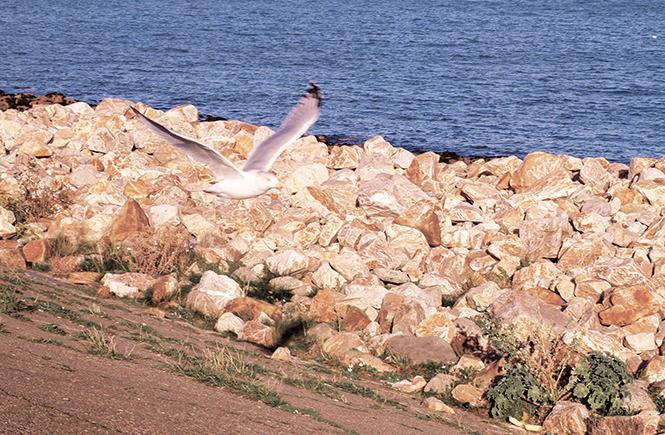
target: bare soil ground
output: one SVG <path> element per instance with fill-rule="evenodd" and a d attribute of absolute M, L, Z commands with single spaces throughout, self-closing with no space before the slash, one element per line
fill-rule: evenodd
<path fill-rule="evenodd" d="M 497 435 L 519 433 L 517 429 L 495 423 L 460 409 L 453 415 L 436 413 L 421 406 L 422 397 L 402 393 L 391 388 L 388 383 L 362 379 L 351 380 L 338 368 L 325 367 L 315 362 L 296 359 L 294 363 L 272 360 L 268 351 L 250 344 L 234 341 L 214 332 L 202 329 L 177 317 L 124 300 L 101 298 L 81 287 L 73 286 L 45 275 L 0 269 L 0 430 L 0 434 L 291 434 L 315 433 Z M 250 398 L 255 393 L 221 388 L 208 375 L 192 376 L 177 368 L 187 356 L 211 355 L 229 352 L 240 357 L 244 364 L 261 368 L 257 382 L 276 392 L 281 401 L 277 407 Z M 353 384 L 357 390 L 344 387 Z"/>

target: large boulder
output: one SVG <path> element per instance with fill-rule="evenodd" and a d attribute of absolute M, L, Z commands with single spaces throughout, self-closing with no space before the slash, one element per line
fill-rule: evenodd
<path fill-rule="evenodd" d="M 439 337 L 418 337 L 402 335 L 398 335 L 389 339 L 386 346 L 386 350 L 394 357 L 408 358 L 412 364 L 417 364 L 432 361 L 447 364 L 452 363 L 456 363 L 458 359 L 451 345 Z"/>

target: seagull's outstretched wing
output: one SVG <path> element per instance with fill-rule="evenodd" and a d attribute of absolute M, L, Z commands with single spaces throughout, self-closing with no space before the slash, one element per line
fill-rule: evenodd
<path fill-rule="evenodd" d="M 189 138 L 173 131 L 146 117 L 133 107 L 130 107 L 138 117 L 153 133 L 173 146 L 184 151 L 194 159 L 207 165 L 214 176 L 218 180 L 230 178 L 242 178 L 240 171 L 233 163 L 208 145 L 195 139 Z"/>
<path fill-rule="evenodd" d="M 244 171 L 268 171 L 278 156 L 294 141 L 303 135 L 311 125 L 315 123 L 319 115 L 319 106 L 322 95 L 317 85 L 312 81 L 309 87 L 304 95 L 299 102 L 291 111 L 277 131 L 251 150 L 248 156 L 248 159 L 242 169 Z"/>

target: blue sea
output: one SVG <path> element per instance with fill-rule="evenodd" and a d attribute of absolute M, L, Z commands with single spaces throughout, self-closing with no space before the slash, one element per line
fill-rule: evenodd
<path fill-rule="evenodd" d="M 2 0 L 0 7 L 0 89 L 7 93 L 30 92 L 40 95 L 54 91 L 94 104 L 108 97 L 142 101 L 161 110 L 192 103 L 202 113 L 277 128 L 312 79 L 320 85 L 325 97 L 320 118 L 309 133 L 350 138 L 357 142 L 379 134 L 394 145 L 417 151 L 454 152 L 463 156 L 522 156 L 538 150 L 581 157 L 598 156 L 624 163 L 637 156 L 662 157 L 665 153 L 665 2 L 652 0 L 553 0 L 343 1 L 291 0 L 287 2 L 260 0 L 217 1 L 133 0 L 82 1 L 64 0 Z"/>

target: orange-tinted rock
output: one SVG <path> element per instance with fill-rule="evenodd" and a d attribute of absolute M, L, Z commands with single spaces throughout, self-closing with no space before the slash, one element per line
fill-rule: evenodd
<path fill-rule="evenodd" d="M 37 239 L 31 241 L 24 245 L 22 250 L 25 258 L 27 262 L 33 263 L 38 262 L 42 262 L 46 261 L 50 259 L 53 253 L 52 246 L 50 240 L 46 239 Z"/>
<path fill-rule="evenodd" d="M 8 249 L 0 249 L 0 264 L 11 267 L 25 269 L 27 266 L 25 260 L 21 254 L 18 250 Z"/>
<path fill-rule="evenodd" d="M 475 407 L 482 405 L 484 401 L 482 397 L 483 393 L 479 389 L 472 385 L 462 384 L 455 387 L 451 392 L 452 397 L 459 402 L 464 403 L 468 403 L 470 406 Z"/>
<path fill-rule="evenodd" d="M 417 185 L 421 185 L 428 179 L 434 177 L 438 165 L 439 157 L 436 153 L 430 152 L 426 152 L 415 157 L 412 161 L 405 175 L 411 182 Z"/>
<path fill-rule="evenodd" d="M 342 319 L 345 331 L 353 331 L 365 329 L 371 322 L 369 318 L 365 313 L 365 312 L 358 307 L 353 305 L 350 305 L 347 310 Z"/>
<path fill-rule="evenodd" d="M 148 216 L 146 214 L 139 204 L 134 200 L 128 200 L 119 212 L 111 226 L 110 237 L 112 242 L 121 242 L 134 233 L 139 233 L 146 232 L 150 227 Z"/>
<path fill-rule="evenodd" d="M 392 292 L 385 294 L 376 322 L 380 324 L 380 333 L 390 333 L 392 329 L 393 321 L 396 311 L 405 302 L 403 297 Z"/>
<path fill-rule="evenodd" d="M 424 201 L 416 203 L 403 214 L 399 216 L 395 219 L 394 223 L 414 228 L 423 233 L 429 245 L 434 246 L 441 245 L 441 228 L 437 211 L 437 207 L 432 203 Z"/>
<path fill-rule="evenodd" d="M 567 302 L 556 293 L 542 287 L 535 287 L 529 288 L 526 292 L 530 294 L 551 305 L 564 306 Z"/>
<path fill-rule="evenodd" d="M 273 347 L 276 343 L 276 338 L 274 329 L 261 323 L 253 321 L 248 321 L 238 333 L 238 339 L 247 341 L 259 344 L 265 347 Z"/>
<path fill-rule="evenodd" d="M 177 289 L 177 281 L 174 277 L 167 275 L 158 278 L 155 282 L 152 287 L 153 290 L 151 299 L 154 303 L 158 303 L 166 299 L 174 294 Z"/>
<path fill-rule="evenodd" d="M 635 285 L 635 286 L 616 289 L 613 293 L 610 299 L 613 306 L 599 313 L 600 322 L 604 325 L 609 325 L 622 326 L 629 325 L 644 317 L 659 312 L 660 306 L 649 290 L 645 285 Z"/>
<path fill-rule="evenodd" d="M 73 256 L 57 257 L 57 256 L 51 259 L 51 272 L 55 275 L 67 275 L 74 272 L 78 271 L 80 266 L 86 259 L 82 256 Z"/>
<path fill-rule="evenodd" d="M 525 189 L 530 187 L 546 177 L 555 170 L 563 168 L 563 164 L 560 158 L 557 156 L 543 152 L 534 152 L 527 155 L 520 166 L 511 177 L 511 186 L 518 193 Z"/>
<path fill-rule="evenodd" d="M 309 314 L 310 319 L 320 323 L 331 322 L 335 322 L 337 319 L 337 314 L 335 311 L 335 304 L 346 296 L 342 293 L 336 292 L 329 290 L 320 290 L 312 300 L 310 307 Z"/>
<path fill-rule="evenodd" d="M 95 283 L 99 282 L 103 275 L 97 272 L 74 272 L 70 274 L 69 273 L 68 282 L 72 284 L 83 285 Z"/>
<path fill-rule="evenodd" d="M 225 306 L 223 312 L 230 312 L 245 320 L 253 320 L 257 319 L 260 313 L 264 313 L 274 320 L 281 320 L 282 316 L 282 309 L 267 302 L 249 297 L 241 297 L 230 300 Z"/>

